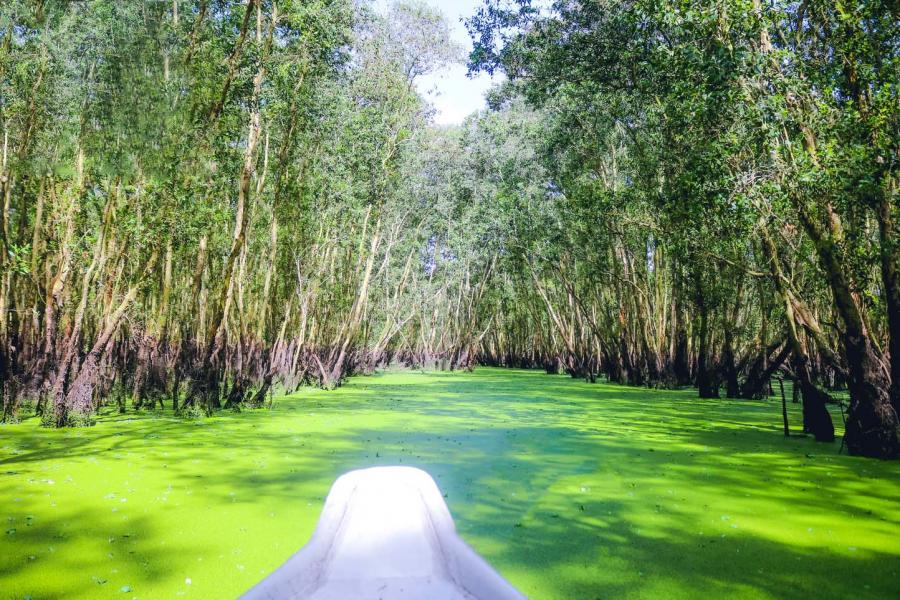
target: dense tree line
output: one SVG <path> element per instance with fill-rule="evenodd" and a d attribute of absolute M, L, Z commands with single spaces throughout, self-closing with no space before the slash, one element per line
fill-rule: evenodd
<path fill-rule="evenodd" d="M 701 396 L 758 397 L 775 369 L 790 371 L 804 400 L 804 428 L 823 441 L 834 437 L 825 388 L 847 387 L 851 399 L 845 439 L 852 452 L 869 456 L 897 456 L 900 403 L 900 288 L 897 229 L 898 95 L 900 20 L 896 4 L 887 2 L 732 2 L 556 1 L 549 10 L 529 1 L 490 1 L 468 22 L 474 38 L 473 68 L 504 72 L 511 81 L 495 101 L 501 105 L 521 96 L 543 112 L 542 152 L 556 206 L 554 227 L 531 238 L 519 272 L 532 277 L 531 304 L 544 304 L 548 315 L 537 356 L 560 357 L 565 370 L 592 378 L 597 371 L 629 383 L 696 384 Z M 511 333 L 490 354 L 520 356 L 521 339 Z"/>
<path fill-rule="evenodd" d="M 291 389 L 306 381 L 332 387 L 348 374 L 390 361 L 396 352 L 421 361 L 423 352 L 442 353 L 468 335 L 461 306 L 470 299 L 468 288 L 455 288 L 420 269 L 423 249 L 436 216 L 417 209 L 418 199 L 402 195 L 400 181 L 408 181 L 413 147 L 425 144 L 427 109 L 413 89 L 415 78 L 460 55 L 441 16 L 417 4 L 397 4 L 385 18 L 348 0 L 112 2 L 4 2 L 0 20 L 0 120 L 3 130 L 2 187 L 3 209 L 0 302 L 5 419 L 14 419 L 21 401 L 33 398 L 45 420 L 58 426 L 86 422 L 99 403 L 109 399 L 136 407 L 171 406 L 180 411 L 262 404 L 273 383 Z M 420 310 L 418 299 L 428 297 L 445 306 L 436 313 Z"/>
<path fill-rule="evenodd" d="M 847 445 L 857 455 L 896 457 L 900 400 L 900 281 L 897 269 L 898 15 L 887 2 L 568 2 L 489 1 L 468 23 L 475 42 L 470 68 L 504 73 L 507 81 L 490 95 L 491 108 L 457 127 L 435 128 L 414 84 L 419 77 L 463 57 L 442 17 L 418 2 L 399 2 L 383 16 L 352 0 L 202 0 L 57 2 L 16 0 L 0 8 L 0 123 L 2 127 L 0 297 L 0 364 L 4 420 L 15 420 L 23 402 L 33 402 L 48 425 L 84 424 L 102 403 L 193 412 L 263 405 L 269 394 L 307 384 L 335 387 L 347 376 L 392 364 L 452 369 L 484 364 L 525 367 L 634 385 L 698 387 L 700 397 L 761 398 L 773 375 L 787 373 L 804 404 L 804 429 L 820 440 L 834 440 L 828 391 L 849 390 Z"/>

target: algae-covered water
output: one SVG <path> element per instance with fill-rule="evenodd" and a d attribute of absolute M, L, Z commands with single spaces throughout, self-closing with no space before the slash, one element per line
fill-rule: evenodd
<path fill-rule="evenodd" d="M 838 455 L 839 446 L 781 436 L 780 403 L 696 399 L 693 391 L 660 391 L 580 382 L 533 372 L 481 369 L 471 374 L 394 372 L 354 379 L 335 392 L 308 390 L 277 400 L 273 410 L 247 411 L 192 422 L 155 414 L 104 415 L 93 428 L 57 431 L 41 429 L 35 419 L 0 429 L 0 598 L 234 598 L 269 573 L 308 540 L 333 479 L 350 469 L 398 463 L 425 468 L 441 487 L 462 536 L 520 590 L 533 599 L 664 598 L 900 598 L 900 465 Z"/>

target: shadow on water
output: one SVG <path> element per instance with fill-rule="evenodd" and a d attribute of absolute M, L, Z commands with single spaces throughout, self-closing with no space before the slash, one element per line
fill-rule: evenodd
<path fill-rule="evenodd" d="M 60 572 L 58 590 L 68 586 L 72 597 L 88 597 L 108 584 L 89 583 L 102 549 L 76 550 L 134 531 L 134 555 L 119 556 L 117 564 L 152 598 L 184 590 L 184 572 L 195 572 L 191 596 L 218 589 L 218 597 L 234 596 L 272 570 L 307 540 L 332 480 L 347 470 L 385 464 L 417 465 L 431 473 L 444 493 L 462 537 L 531 598 L 687 598 L 708 597 L 791 598 L 898 597 L 900 583 L 900 473 L 896 465 L 836 455 L 838 446 L 781 437 L 780 408 L 774 403 L 695 399 L 690 391 L 661 391 L 588 384 L 532 372 L 485 369 L 472 374 L 394 373 L 356 379 L 333 394 L 311 390 L 277 401 L 275 409 L 189 422 L 156 416 L 105 417 L 95 429 L 50 433 L 27 424 L 0 430 L 0 498 L 6 507 L 14 497 L 54 514 L 29 489 L 49 473 L 72 470 L 88 487 L 108 477 L 142 503 L 138 515 L 104 532 L 104 496 L 80 490 L 68 496 L 72 509 L 40 524 L 40 537 L 25 543 L 17 531 L 2 540 L 0 588 L 25 593 L 39 572 L 31 566 L 34 548 L 54 546 L 54 554 L 40 559 Z M 10 517 L 17 523 L 24 511 L 15 506 Z"/>

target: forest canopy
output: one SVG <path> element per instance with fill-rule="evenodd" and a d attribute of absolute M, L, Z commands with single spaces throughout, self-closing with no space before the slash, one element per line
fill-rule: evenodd
<path fill-rule="evenodd" d="M 768 394 L 772 377 L 790 377 L 803 405 L 803 429 L 820 441 L 835 440 L 828 404 L 840 393 L 850 396 L 845 441 L 851 453 L 888 459 L 900 455 L 900 294 L 897 181 L 900 14 L 893 2 L 717 0 L 712 2 L 490 0 L 466 23 L 474 41 L 468 69 L 505 75 L 484 109 L 456 127 L 436 127 L 415 82 L 448 64 L 468 61 L 442 14 L 415 0 L 396 2 L 382 15 L 367 2 L 348 0 L 247 0 L 83 1 L 7 0 L 0 9 L 0 242 L 0 367 L 4 421 L 34 409 L 48 426 L 88 425 L 100 406 L 111 404 L 123 411 L 162 408 L 186 415 L 264 406 L 271 394 L 310 384 L 333 389 L 349 376 L 393 365 L 464 370 L 480 365 L 532 368 L 637 386 L 696 387 L 701 398 L 758 399 Z"/>

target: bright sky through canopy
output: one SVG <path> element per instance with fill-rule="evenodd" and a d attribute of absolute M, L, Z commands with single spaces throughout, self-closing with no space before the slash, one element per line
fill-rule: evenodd
<path fill-rule="evenodd" d="M 466 76 L 466 65 L 455 65 L 442 69 L 438 72 L 421 78 L 417 83 L 418 90 L 436 107 L 435 121 L 440 125 L 460 124 L 469 114 L 485 107 L 484 93 L 492 86 L 492 78 L 483 73 L 471 79 Z M 440 10 L 448 19 L 453 29 L 454 39 L 463 45 L 467 52 L 471 50 L 471 41 L 465 27 L 463 20 L 469 17 L 483 4 L 483 0 L 425 0 L 425 3 Z M 390 5 L 392 0 L 376 0 L 375 4 L 379 11 L 383 11 Z"/>

